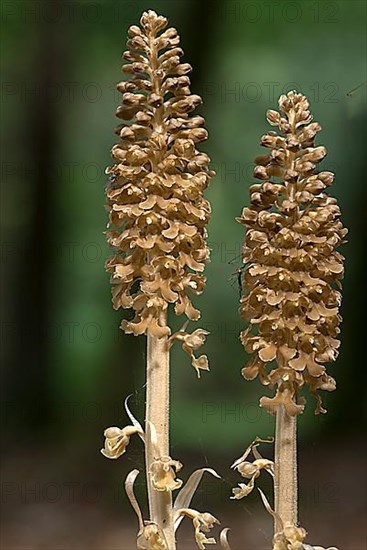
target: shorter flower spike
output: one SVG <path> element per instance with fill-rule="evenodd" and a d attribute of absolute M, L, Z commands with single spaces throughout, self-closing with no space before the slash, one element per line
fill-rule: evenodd
<path fill-rule="evenodd" d="M 299 396 L 299 390 L 306 385 L 317 400 L 316 413 L 325 413 L 319 391 L 334 391 L 336 381 L 326 373 L 325 363 L 336 360 L 340 343 L 338 338 L 341 319 L 339 309 L 341 303 L 340 282 L 343 277 L 343 257 L 336 249 L 344 243 L 347 232 L 340 220 L 340 210 L 335 199 L 326 192 L 333 182 L 334 174 L 328 171 L 319 171 L 316 166 L 326 156 L 326 147 L 314 145 L 315 136 L 321 129 L 320 125 L 312 120 L 308 100 L 304 95 L 292 91 L 279 98 L 279 112 L 270 109 L 266 114 L 269 125 L 278 127 L 279 132 L 272 131 L 261 137 L 261 144 L 268 149 L 268 153 L 257 157 L 254 175 L 260 182 L 250 186 L 250 206 L 244 208 L 238 221 L 246 227 L 246 237 L 242 252 L 244 266 L 244 286 L 247 291 L 241 299 L 240 314 L 249 325 L 241 334 L 241 340 L 247 352 L 253 355 L 250 362 L 242 371 L 244 378 L 251 380 L 258 376 L 263 384 L 276 389 L 276 397 L 263 397 L 260 404 L 270 412 L 275 413 L 280 405 L 284 405 L 288 414 L 294 416 L 303 412 L 304 402 Z"/>

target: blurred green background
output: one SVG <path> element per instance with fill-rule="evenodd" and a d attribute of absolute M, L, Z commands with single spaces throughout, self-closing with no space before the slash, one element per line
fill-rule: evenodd
<path fill-rule="evenodd" d="M 365 177 L 366 87 L 366 3 L 362 1 L 213 1 L 169 0 L 63 1 L 3 0 L 1 7 L 2 35 L 1 65 L 2 163 L 1 265 L 2 269 L 2 398 L 3 449 L 2 508 L 5 520 L 1 544 L 7 550 L 26 548 L 123 550 L 134 547 L 135 518 L 128 506 L 120 484 L 131 467 L 142 466 L 142 447 L 137 440 L 117 463 L 104 459 L 99 453 L 105 426 L 127 424 L 122 400 L 131 393 L 131 408 L 143 419 L 145 339 L 122 335 L 118 327 L 124 312 L 113 312 L 110 300 L 110 285 L 103 265 L 110 252 L 105 242 L 104 169 L 110 162 L 109 151 L 114 142 L 115 109 L 120 99 L 114 85 L 122 79 L 120 54 L 124 49 L 128 26 L 137 23 L 143 10 L 152 9 L 169 18 L 170 24 L 178 28 L 186 61 L 193 65 L 192 92 L 202 95 L 204 103 L 198 111 L 206 117 L 210 138 L 202 147 L 210 156 L 217 174 L 207 194 L 213 209 L 208 239 L 212 250 L 205 293 L 196 302 L 203 314 L 199 326 L 211 331 L 205 347 L 212 369 L 198 380 L 187 358 L 178 348 L 172 354 L 172 455 L 184 462 L 183 479 L 196 467 L 211 465 L 223 475 L 222 482 L 205 481 L 197 496 L 197 506 L 208 508 L 232 528 L 234 550 L 269 548 L 272 528 L 271 519 L 259 505 L 256 493 L 241 502 L 228 501 L 231 488 L 241 481 L 228 468 L 256 435 L 267 436 L 273 432 L 273 419 L 256 406 L 265 391 L 258 382 L 246 383 L 239 374 L 247 359 L 237 337 L 242 326 L 238 316 L 239 292 L 236 279 L 243 229 L 234 219 L 247 203 L 254 157 L 260 152 L 259 137 L 268 130 L 264 111 L 276 107 L 278 96 L 294 88 L 308 96 L 314 116 L 324 129 L 317 140 L 329 149 L 321 168 L 337 172 L 332 194 L 338 198 L 350 235 L 343 252 L 346 257 L 341 355 L 329 371 L 337 380 L 337 391 L 325 397 L 328 415 L 314 418 L 312 397 L 299 423 L 301 520 L 314 543 L 354 550 L 365 548 L 363 431 L 365 403 L 364 307 L 366 181 Z M 190 526 L 180 534 L 181 548 L 194 548 Z M 172 319 L 172 326 L 178 326 L 182 320 Z M 138 493 L 144 498 L 142 479 Z"/>

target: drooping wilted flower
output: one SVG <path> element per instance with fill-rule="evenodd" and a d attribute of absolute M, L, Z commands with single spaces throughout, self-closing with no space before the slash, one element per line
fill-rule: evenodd
<path fill-rule="evenodd" d="M 201 375 L 201 370 L 209 370 L 209 366 L 208 359 L 206 355 L 201 355 L 198 357 L 195 356 L 194 352 L 202 346 L 205 341 L 206 336 L 210 333 L 205 330 L 201 329 L 197 329 L 191 333 L 187 333 L 182 329 L 175 333 L 170 339 L 171 342 L 178 341 L 182 342 L 182 349 L 191 357 L 192 365 L 195 369 L 197 373 L 199 379 Z"/>
<path fill-rule="evenodd" d="M 182 464 L 178 460 L 173 460 L 168 456 L 164 456 L 156 459 L 152 464 L 150 470 L 152 477 L 152 482 L 155 489 L 159 491 L 172 491 L 180 488 L 183 482 L 175 477 L 177 472 L 182 468 Z"/>
<path fill-rule="evenodd" d="M 156 525 L 152 523 L 147 523 L 142 530 L 138 535 L 137 540 L 137 550 L 169 550 L 167 543 L 165 539 L 164 534 L 160 528 Z"/>
<path fill-rule="evenodd" d="M 261 398 L 261 405 L 274 413 L 280 405 L 284 405 L 289 415 L 297 415 L 304 410 L 303 400 L 298 397 L 298 390 L 305 384 L 317 399 L 316 413 L 324 412 L 318 390 L 335 390 L 335 380 L 326 373 L 324 364 L 335 360 L 338 354 L 341 293 L 337 289 L 343 276 L 343 256 L 335 250 L 343 242 L 347 232 L 339 219 L 340 211 L 336 201 L 324 191 L 332 184 L 334 176 L 330 171 L 317 171 L 317 165 L 326 155 L 326 147 L 314 145 L 314 138 L 321 128 L 312 118 L 306 97 L 293 91 L 279 98 L 280 113 L 272 110 L 267 112 L 268 123 L 279 127 L 280 133 L 270 132 L 262 137 L 261 142 L 270 152 L 257 158 L 254 176 L 263 181 L 250 187 L 251 205 L 244 209 L 238 221 L 246 226 L 247 230 L 243 251 L 246 295 L 242 297 L 240 311 L 244 320 L 249 321 L 249 327 L 240 335 L 246 351 L 254 355 L 242 372 L 245 379 L 252 379 L 259 375 L 262 384 L 277 388 L 275 398 Z"/>
<path fill-rule="evenodd" d="M 192 520 L 195 531 L 195 538 L 197 545 L 200 550 L 205 550 L 205 545 L 211 545 L 216 544 L 216 540 L 213 538 L 207 538 L 205 534 L 210 532 L 210 531 L 215 525 L 220 523 L 213 515 L 207 512 L 202 513 L 190 508 L 179 509 L 178 514 L 188 517 Z"/>
<path fill-rule="evenodd" d="M 335 546 L 326 548 L 319 546 L 315 546 L 305 543 L 304 541 L 306 537 L 307 533 L 304 528 L 293 526 L 286 526 L 282 532 L 274 535 L 273 542 L 273 550 L 338 550 Z"/>
<path fill-rule="evenodd" d="M 273 478 L 274 474 L 274 462 L 268 459 L 263 458 L 257 448 L 262 443 L 269 443 L 273 442 L 273 439 L 264 440 L 258 437 L 248 446 L 248 447 L 243 455 L 238 459 L 234 463 L 230 468 L 235 469 L 244 477 L 251 480 L 246 484 L 244 483 L 239 483 L 239 487 L 232 489 L 233 494 L 232 499 L 241 499 L 244 497 L 249 495 L 253 490 L 255 486 L 255 481 L 260 475 L 263 470 L 268 472 Z M 247 459 L 251 452 L 254 457 L 254 461 L 247 460 Z"/>
<path fill-rule="evenodd" d="M 116 253 L 107 261 L 107 270 L 111 275 L 114 308 L 134 309 L 135 316 L 132 321 L 123 321 L 122 327 L 127 333 L 152 335 L 160 337 L 171 333 L 161 314 L 167 310 L 168 304 L 172 303 L 177 315 L 185 314 L 190 320 L 197 320 L 201 314 L 191 304 L 191 296 L 202 293 L 205 281 L 202 272 L 209 255 L 206 239 L 206 226 L 209 219 L 210 205 L 202 196 L 213 173 L 208 169 L 209 156 L 196 150 L 196 144 L 207 139 L 207 131 L 202 127 L 205 121 L 201 116 L 189 116 L 201 102 L 200 96 L 191 94 L 188 73 L 192 70 L 189 64 L 180 62 L 183 52 L 179 45 L 179 36 L 174 28 L 167 28 L 167 19 L 150 10 L 141 17 L 141 28 L 132 25 L 129 30 L 128 50 L 123 55 L 127 62 L 122 69 L 131 77 L 117 86 L 122 95 L 122 103 L 117 110 L 117 116 L 124 121 L 117 129 L 121 141 L 111 149 L 116 163 L 106 171 L 110 174 L 107 193 L 110 227 L 106 237 Z"/>
<path fill-rule="evenodd" d="M 213 528 L 215 524 L 219 524 L 219 522 L 212 514 L 208 513 L 200 513 L 193 519 L 193 523 L 195 530 L 195 537 L 199 550 L 205 550 L 205 545 L 216 544 L 215 538 L 207 538 L 205 534 L 209 532 Z"/>
<path fill-rule="evenodd" d="M 273 550 L 304 550 L 303 542 L 307 534 L 303 528 L 294 526 L 286 526 L 282 533 L 275 534 L 273 538 Z"/>
<path fill-rule="evenodd" d="M 125 428 L 121 429 L 117 427 L 113 427 L 107 428 L 104 432 L 105 441 L 104 448 L 101 449 L 101 453 L 106 457 L 112 459 L 116 459 L 126 452 L 126 448 L 130 441 L 130 437 L 137 433 L 143 434 L 142 430 L 134 426 L 126 426 Z"/>

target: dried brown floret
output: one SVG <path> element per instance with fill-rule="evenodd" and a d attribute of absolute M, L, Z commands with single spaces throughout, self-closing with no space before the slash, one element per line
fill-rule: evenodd
<path fill-rule="evenodd" d="M 317 171 L 317 165 L 326 155 L 326 147 L 314 145 L 314 139 L 321 126 L 313 122 L 306 97 L 294 91 L 279 98 L 280 113 L 269 109 L 266 120 L 273 126 L 278 126 L 280 135 L 272 131 L 261 138 L 261 144 L 269 149 L 269 154 L 259 156 L 256 160 L 255 177 L 263 181 L 250 187 L 251 203 L 237 220 L 247 228 L 242 254 L 245 266 L 244 283 L 247 292 L 241 299 L 240 314 L 249 325 L 240 337 L 247 352 L 254 356 L 242 372 L 245 379 L 254 379 L 258 374 L 263 384 L 277 388 L 275 398 L 262 397 L 261 404 L 271 412 L 275 412 L 279 405 L 283 404 L 291 416 L 303 412 L 305 402 L 297 396 L 299 390 L 305 383 L 317 398 L 316 413 L 324 412 L 318 390 L 333 391 L 336 382 L 326 372 L 324 364 L 335 360 L 338 355 L 341 293 L 338 289 L 343 275 L 343 256 L 336 250 L 344 241 L 347 232 L 339 219 L 340 211 L 335 199 L 326 194 L 326 188 L 332 184 L 334 176 L 330 171 Z"/>
<path fill-rule="evenodd" d="M 133 26 L 129 29 L 128 49 L 123 56 L 127 62 L 122 69 L 131 78 L 116 87 L 122 94 L 122 101 L 115 114 L 124 122 L 116 129 L 121 141 L 111 149 L 115 164 L 106 171 L 110 175 L 107 190 L 107 206 L 109 213 L 109 228 L 106 238 L 114 250 L 114 256 L 108 260 L 106 267 L 113 285 L 113 304 L 115 308 L 134 309 L 134 320 L 123 322 L 122 327 L 126 332 L 160 337 L 170 333 L 169 327 L 161 324 L 162 314 L 172 302 L 177 315 L 185 314 L 190 320 L 197 320 L 201 314 L 191 303 L 192 296 L 202 292 L 206 280 L 201 273 L 208 260 L 209 252 L 206 242 L 206 230 L 211 207 L 202 195 L 214 173 L 208 169 L 209 156 L 196 150 L 196 144 L 207 139 L 207 131 L 203 128 L 204 118 L 190 114 L 202 102 L 199 96 L 191 94 L 188 73 L 192 70 L 189 64 L 180 62 L 183 52 L 179 46 L 179 36 L 174 28 L 167 28 L 167 19 L 151 11 L 143 13 L 141 27 Z"/>

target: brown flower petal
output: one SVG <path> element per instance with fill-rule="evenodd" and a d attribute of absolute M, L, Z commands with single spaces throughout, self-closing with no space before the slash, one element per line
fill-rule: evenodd
<path fill-rule="evenodd" d="M 258 353 L 261 360 L 265 362 L 271 361 L 275 359 L 276 357 L 277 350 L 277 346 L 271 343 L 267 345 L 264 348 L 260 349 Z"/>

